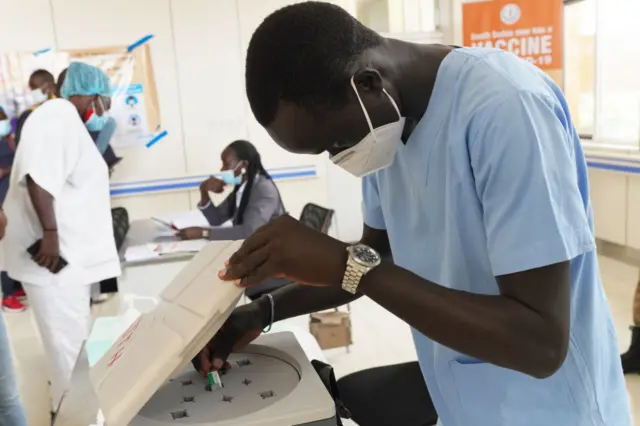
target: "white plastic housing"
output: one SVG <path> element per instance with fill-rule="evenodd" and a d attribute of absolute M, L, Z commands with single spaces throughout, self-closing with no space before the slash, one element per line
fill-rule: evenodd
<path fill-rule="evenodd" d="M 224 268 L 224 263 L 240 246 L 242 241 L 232 242 L 211 242 L 182 270 L 160 296 L 160 303 L 153 312 L 141 315 L 90 371 L 90 379 L 100 402 L 100 406 L 109 426 L 127 426 L 144 405 L 160 387 L 181 371 L 220 328 L 238 302 L 243 291 L 231 283 L 221 281 L 218 277 L 218 271 Z"/>
<path fill-rule="evenodd" d="M 228 361 L 233 365 L 221 378 L 224 387 L 210 392 L 206 389 L 207 381 L 189 366 L 176 378 L 159 389 L 134 419 L 130 426 L 168 426 L 173 425 L 224 426 L 288 426 L 312 424 L 335 424 L 335 404 L 292 332 L 261 335 L 255 342 L 239 353 L 232 354 Z"/>

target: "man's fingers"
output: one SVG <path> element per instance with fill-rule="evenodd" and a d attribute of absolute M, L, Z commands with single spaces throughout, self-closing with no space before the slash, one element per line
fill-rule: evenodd
<path fill-rule="evenodd" d="M 263 282 L 267 279 L 271 277 L 276 277 L 278 272 L 275 268 L 274 263 L 267 261 L 258 267 L 254 269 L 247 275 L 241 279 L 240 284 L 241 287 L 249 287 L 257 285 Z"/>
<path fill-rule="evenodd" d="M 57 256 L 51 258 L 51 263 L 50 268 L 49 270 L 53 273 L 55 273 L 59 263 L 59 257 Z"/>
<path fill-rule="evenodd" d="M 48 269 L 48 259 L 46 255 L 40 254 L 39 253 L 36 260 L 39 266 L 43 267 Z"/>
<path fill-rule="evenodd" d="M 210 351 L 208 347 L 205 347 L 199 354 L 198 356 L 199 360 L 199 372 L 204 376 L 206 376 L 211 369 L 210 355 Z"/>
<path fill-rule="evenodd" d="M 222 331 L 218 332 L 208 346 L 209 352 L 210 370 L 218 370 L 222 368 L 233 348 L 238 340 L 239 334 L 236 328 L 231 326 Z"/>
<path fill-rule="evenodd" d="M 269 261 L 270 253 L 270 245 L 265 245 L 250 253 L 246 256 L 240 259 L 235 263 L 232 261 L 229 262 L 223 276 L 220 278 L 227 280 L 233 280 L 245 278 L 253 273 L 257 269 Z"/>
<path fill-rule="evenodd" d="M 255 233 L 243 243 L 239 250 L 230 257 L 229 262 L 230 265 L 233 265 L 241 263 L 249 256 L 256 251 L 264 247 L 268 244 L 270 240 L 269 233 L 261 233 L 259 234 Z"/>

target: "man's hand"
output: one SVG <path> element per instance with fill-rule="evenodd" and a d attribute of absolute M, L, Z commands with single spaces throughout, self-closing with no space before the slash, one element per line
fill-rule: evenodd
<path fill-rule="evenodd" d="M 192 361 L 193 367 L 205 377 L 209 371 L 222 369 L 230 353 L 234 350 L 238 350 L 245 347 L 259 336 L 264 328 L 270 320 L 270 306 L 267 306 L 268 300 L 262 299 L 255 302 L 245 305 L 239 307 L 234 310 L 222 327 L 214 337 Z"/>
<path fill-rule="evenodd" d="M 212 192 L 218 194 L 223 192 L 224 188 L 224 182 L 221 180 L 214 177 L 210 177 L 201 183 L 200 188 L 201 193 Z"/>
<path fill-rule="evenodd" d="M 204 236 L 204 228 L 198 227 L 188 227 L 190 228 L 185 228 L 178 231 L 177 235 L 180 239 L 185 240 L 189 240 L 202 239 Z"/>
<path fill-rule="evenodd" d="M 270 277 L 284 278 L 306 285 L 319 286 L 340 285 L 347 264 L 347 244 L 328 236 L 305 225 L 285 214 L 275 219 L 255 232 L 229 260 L 226 270 L 220 272 L 220 278 L 227 281 L 241 280 L 240 285 L 244 287 L 256 285 Z"/>
<path fill-rule="evenodd" d="M 53 273 L 57 268 L 59 261 L 59 243 L 57 231 L 46 231 L 45 229 L 39 251 L 32 259 L 41 266 Z"/>

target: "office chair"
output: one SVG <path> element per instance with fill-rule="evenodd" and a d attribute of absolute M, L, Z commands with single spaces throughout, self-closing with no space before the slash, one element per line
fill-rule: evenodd
<path fill-rule="evenodd" d="M 312 203 L 309 203 L 305 205 L 301 214 L 300 221 L 314 229 L 324 233 L 328 233 L 334 214 L 334 210 L 325 208 Z"/>

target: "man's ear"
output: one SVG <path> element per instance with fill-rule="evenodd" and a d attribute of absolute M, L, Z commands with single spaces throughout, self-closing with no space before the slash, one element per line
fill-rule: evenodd
<path fill-rule="evenodd" d="M 376 93 L 381 93 L 383 89 L 383 84 L 382 77 L 379 72 L 375 69 L 371 68 L 365 68 L 358 71 L 354 74 L 353 80 L 359 93 L 371 92 Z"/>

